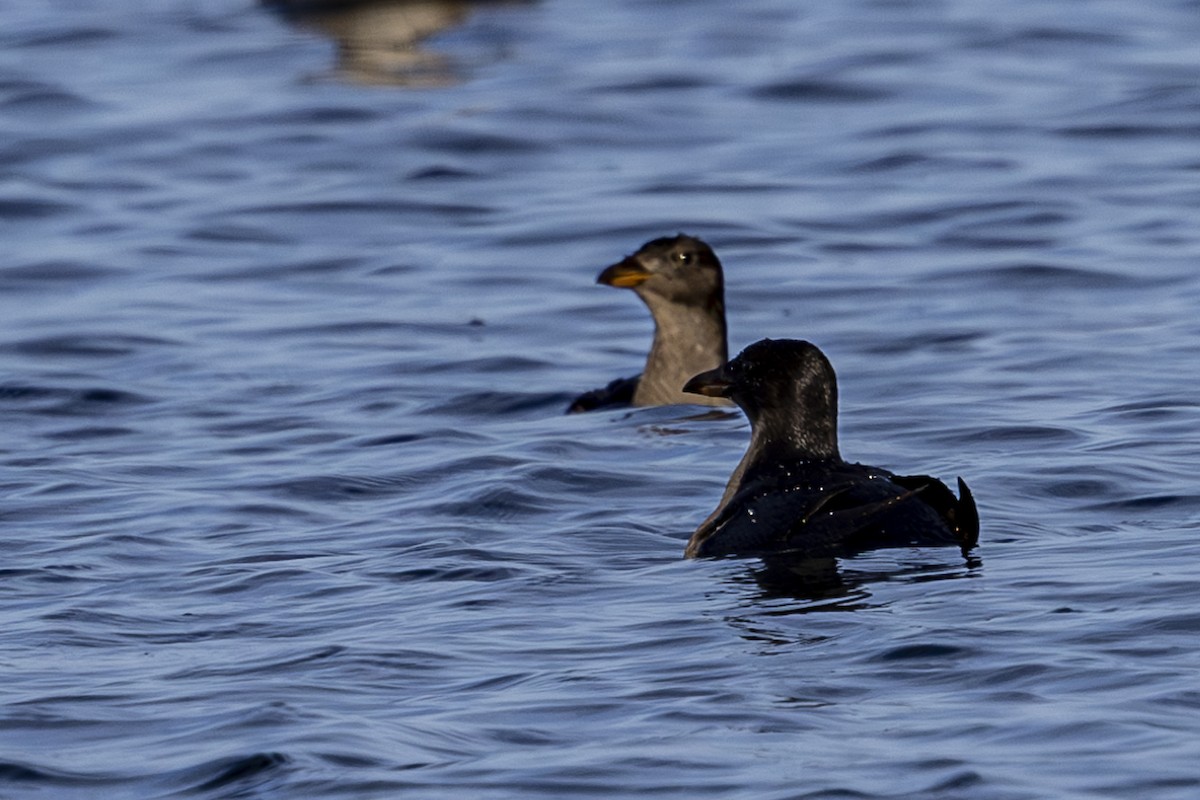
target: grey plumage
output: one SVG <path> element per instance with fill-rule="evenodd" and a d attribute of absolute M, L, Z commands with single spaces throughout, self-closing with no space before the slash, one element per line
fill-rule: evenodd
<path fill-rule="evenodd" d="M 598 283 L 633 290 L 649 309 L 655 324 L 654 336 L 644 370 L 640 375 L 614 381 L 604 388 L 581 395 L 568 408 L 568 413 L 622 405 L 647 406 L 685 403 L 718 406 L 731 405 L 727 399 L 684 394 L 681 387 L 688 378 L 700 371 L 714 368 L 728 359 L 722 267 L 713 250 L 701 239 L 681 234 L 648 241 L 634 254 L 602 271 L 597 279 Z"/>

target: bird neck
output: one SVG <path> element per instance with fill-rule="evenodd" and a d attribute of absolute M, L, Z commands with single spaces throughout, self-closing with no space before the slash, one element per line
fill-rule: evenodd
<path fill-rule="evenodd" d="M 762 424 L 752 420 L 751 440 L 742 458 L 730 476 L 720 501 L 708 520 L 716 518 L 733 497 L 739 492 L 744 481 L 762 478 L 766 474 L 773 474 L 790 465 L 826 461 L 841 462 L 835 430 L 831 436 L 825 431 L 818 437 L 812 432 L 801 442 L 797 442 L 795 436 L 783 437 L 775 430 L 767 432 Z M 822 444 L 810 440 L 819 438 Z"/>
<path fill-rule="evenodd" d="M 695 374 L 718 367 L 728 359 L 723 303 L 718 302 L 715 308 L 661 302 L 649 305 L 655 321 L 655 331 L 653 341 L 634 401 L 635 405 L 651 405 L 681 403 L 728 406 L 727 400 L 682 393 L 682 386 Z"/>
<path fill-rule="evenodd" d="M 752 435 L 745 459 L 747 464 L 761 464 L 809 461 L 840 460 L 836 426 L 836 413 L 820 414 L 816 420 L 790 418 L 786 419 L 752 419 Z"/>

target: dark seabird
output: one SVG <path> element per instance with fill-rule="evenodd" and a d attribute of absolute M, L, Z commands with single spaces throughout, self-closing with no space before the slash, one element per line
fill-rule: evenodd
<path fill-rule="evenodd" d="M 744 410 L 751 424 L 751 442 L 731 477 L 718 507 L 694 532 L 685 550 L 686 557 L 787 553 L 805 557 L 848 556 L 875 548 L 933 545 L 958 545 L 965 553 L 978 542 L 979 522 L 974 500 L 962 478 L 958 479 L 958 498 L 941 482 L 929 476 L 901 476 L 877 467 L 848 463 L 840 457 L 837 439 L 837 387 L 833 366 L 817 347 L 806 341 L 764 339 L 746 348 L 738 357 L 720 367 L 694 376 L 684 387 L 684 391 L 731 399 Z"/>
<path fill-rule="evenodd" d="M 701 239 L 681 234 L 648 241 L 634 254 L 602 271 L 596 282 L 619 288 L 631 288 L 650 310 L 655 324 L 654 337 L 644 370 L 640 375 L 614 381 L 604 388 L 591 391 L 577 398 L 568 409 L 569 413 L 623 405 L 646 406 L 677 404 L 731 405 L 725 398 L 684 394 L 680 387 L 697 372 L 714 368 L 728 360 L 722 267 L 713 250 Z"/>

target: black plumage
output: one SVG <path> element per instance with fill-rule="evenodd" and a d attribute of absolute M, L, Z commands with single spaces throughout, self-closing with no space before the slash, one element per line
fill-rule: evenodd
<path fill-rule="evenodd" d="M 899 476 L 887 470 L 842 460 L 837 441 L 837 385 L 833 366 L 816 346 L 801 340 L 764 340 L 754 343 L 727 364 L 692 377 L 683 390 L 732 400 L 744 410 L 751 424 L 751 444 L 730 479 L 718 508 L 695 530 L 685 550 L 687 557 L 787 553 L 808 557 L 845 556 L 882 547 L 954 545 L 966 552 L 978 543 L 979 523 L 974 499 L 963 480 L 958 480 L 959 497 L 933 476 Z"/>

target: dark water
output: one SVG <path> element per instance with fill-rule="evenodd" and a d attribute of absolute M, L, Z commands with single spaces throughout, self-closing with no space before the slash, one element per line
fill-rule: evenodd
<path fill-rule="evenodd" d="M 243 0 L 0 4 L 0 702 L 0 798 L 564 798 L 1192 798 L 1200 796 L 1200 486 L 1200 269 L 1200 5 L 1194 2 L 615 2 L 560 0 L 470 8 L 453 2 L 374 10 L 394 23 L 288 17 Z M 872 553 L 808 583 L 772 575 L 757 560 L 682 561 L 684 539 L 712 507 L 747 438 L 740 415 L 695 420 L 687 407 L 562 417 L 571 395 L 638 369 L 649 340 L 649 318 L 631 295 L 592 285 L 597 270 L 647 239 L 682 229 L 708 238 L 726 263 L 732 348 L 765 336 L 810 337 L 829 353 L 842 378 L 844 454 L 895 469 L 968 478 L 981 504 L 984 541 L 970 564 L 950 550 Z M 330 41 L 371 30 L 373 41 Z"/>

